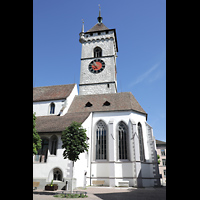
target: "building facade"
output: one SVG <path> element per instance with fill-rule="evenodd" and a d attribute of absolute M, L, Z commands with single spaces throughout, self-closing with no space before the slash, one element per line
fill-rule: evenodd
<path fill-rule="evenodd" d="M 160 160 L 159 168 L 160 178 L 161 185 L 166 186 L 166 142 L 160 141 L 161 140 L 156 140 L 157 155 L 161 156 L 160 157 L 159 161 Z"/>
<path fill-rule="evenodd" d="M 101 14 L 99 12 L 98 23 L 85 33 L 83 25 L 79 40 L 82 45 L 79 93 L 78 95 L 76 84 L 41 87 L 33 88 L 33 111 L 36 112 L 36 128 L 42 139 L 42 146 L 37 155 L 33 156 L 33 180 L 40 182 L 39 188 L 42 188 L 53 179 L 57 182 L 60 190 L 65 186 L 66 181 L 70 182 L 72 174 L 72 161 L 63 158 L 62 153 L 63 153 L 61 137 L 62 131 L 74 121 L 80 122 L 87 132 L 89 147 L 89 151 L 80 154 L 80 159 L 74 165 L 73 187 L 83 187 L 87 185 L 93 185 L 95 180 L 104 180 L 104 185 L 109 187 L 121 186 L 126 183 L 128 186 L 139 187 L 143 187 L 160 186 L 160 181 L 158 167 L 155 141 L 152 128 L 147 122 L 147 114 L 135 98 L 131 92 L 117 93 L 117 75 L 116 60 L 118 48 L 117 43 L 116 30 L 107 28 L 102 22 Z"/>

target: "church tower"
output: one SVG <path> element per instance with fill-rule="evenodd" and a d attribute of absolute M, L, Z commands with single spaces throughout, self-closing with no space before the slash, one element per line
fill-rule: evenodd
<path fill-rule="evenodd" d="M 80 78 L 79 91 L 79 95 L 101 94 L 112 93 L 117 93 L 117 79 L 116 60 L 118 49 L 116 33 L 116 29 L 109 29 L 102 23 L 101 10 L 99 9 L 98 23 L 86 32 L 84 32 L 84 21 L 82 25 L 82 30 L 79 36 L 80 36 L 79 41 L 82 45 L 81 62 Z"/>

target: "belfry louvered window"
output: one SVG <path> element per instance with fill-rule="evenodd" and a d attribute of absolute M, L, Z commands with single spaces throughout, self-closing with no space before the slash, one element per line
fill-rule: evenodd
<path fill-rule="evenodd" d="M 102 49 L 99 47 L 95 47 L 94 50 L 94 55 L 95 59 L 97 57 L 102 57 Z"/>
<path fill-rule="evenodd" d="M 139 141 L 140 155 L 140 159 L 141 161 L 145 161 L 144 151 L 143 136 L 141 123 L 139 121 L 138 126 L 138 131 Z"/>
<path fill-rule="evenodd" d="M 101 120 L 97 123 L 96 128 L 96 157 L 97 161 L 99 159 L 107 159 L 107 155 L 106 157 L 107 151 L 106 152 L 107 144 L 107 127 L 105 123 Z"/>
<path fill-rule="evenodd" d="M 119 155 L 119 159 L 128 159 L 127 150 L 128 133 L 128 129 L 125 123 L 123 122 L 119 122 L 118 127 L 118 147 Z"/>

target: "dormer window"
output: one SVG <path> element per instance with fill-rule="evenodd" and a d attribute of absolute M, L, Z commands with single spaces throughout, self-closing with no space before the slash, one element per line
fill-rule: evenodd
<path fill-rule="evenodd" d="M 91 107 L 93 105 L 89 102 L 88 101 L 85 105 L 85 107 Z"/>
<path fill-rule="evenodd" d="M 50 114 L 54 114 L 55 112 L 55 104 L 52 102 L 50 105 Z"/>
<path fill-rule="evenodd" d="M 99 47 L 95 47 L 94 50 L 94 55 L 95 59 L 97 57 L 102 57 L 102 49 Z"/>
<path fill-rule="evenodd" d="M 104 102 L 103 106 L 110 106 L 110 102 L 106 101 L 107 102 Z"/>

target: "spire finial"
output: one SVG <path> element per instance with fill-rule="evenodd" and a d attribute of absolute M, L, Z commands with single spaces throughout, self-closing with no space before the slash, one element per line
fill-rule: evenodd
<path fill-rule="evenodd" d="M 82 31 L 80 32 L 84 32 L 84 20 L 82 18 Z"/>
<path fill-rule="evenodd" d="M 99 8 L 99 17 L 101 17 L 101 9 L 100 4 L 98 4 Z"/>
<path fill-rule="evenodd" d="M 102 19 L 103 19 L 101 16 L 101 9 L 100 4 L 98 4 L 99 8 L 99 17 L 96 19 L 98 19 L 98 23 L 102 23 Z"/>

